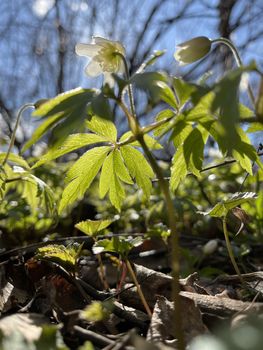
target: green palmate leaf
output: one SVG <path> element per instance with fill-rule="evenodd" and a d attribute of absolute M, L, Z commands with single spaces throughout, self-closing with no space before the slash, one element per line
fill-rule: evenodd
<path fill-rule="evenodd" d="M 183 143 L 189 134 L 192 132 L 193 128 L 191 124 L 184 122 L 186 121 L 182 119 L 178 119 L 174 125 L 172 133 L 170 139 L 172 139 L 175 146 L 176 147 L 178 147 L 183 144 Z"/>
<path fill-rule="evenodd" d="M 177 188 L 182 180 L 186 177 L 187 173 L 187 164 L 186 164 L 183 150 L 183 146 L 181 145 L 177 150 L 174 156 L 172 161 L 173 165 L 172 164 L 171 171 L 170 186 L 173 191 Z"/>
<path fill-rule="evenodd" d="M 29 170 L 30 168 L 30 167 L 26 160 L 22 157 L 16 154 L 12 153 L 11 152 L 8 156 L 8 163 L 14 163 L 12 164 L 18 165 L 24 168 L 25 169 Z M 0 162 L 1 164 L 4 160 L 6 156 L 6 153 L 0 153 Z"/>
<path fill-rule="evenodd" d="M 50 260 L 57 263 L 62 266 L 68 269 L 74 270 L 75 267 L 81 250 L 82 248 L 82 244 L 74 243 L 75 244 L 70 244 L 66 247 L 62 245 L 52 244 L 42 247 L 38 248 L 36 253 L 35 258 L 42 260 Z"/>
<path fill-rule="evenodd" d="M 155 120 L 157 122 L 159 122 L 166 119 L 172 119 L 166 123 L 159 126 L 158 128 L 154 129 L 154 136 L 159 137 L 160 137 L 169 131 L 173 122 L 172 117 L 176 116 L 175 115 L 175 112 L 169 109 L 166 109 L 161 111 L 156 115 Z"/>
<path fill-rule="evenodd" d="M 239 115 L 241 120 L 244 119 L 250 118 L 254 116 L 256 114 L 253 111 L 243 104 L 239 103 L 238 107 L 239 109 Z"/>
<path fill-rule="evenodd" d="M 98 135 L 94 134 L 89 134 L 79 133 L 81 134 L 76 134 L 70 135 L 66 138 L 62 144 L 58 146 L 50 148 L 48 152 L 44 155 L 36 163 L 32 168 L 35 168 L 47 162 L 62 156 L 63 155 L 73 151 L 82 147 L 98 143 L 107 142 L 107 139 L 103 136 Z"/>
<path fill-rule="evenodd" d="M 263 123 L 258 122 L 254 122 L 253 124 L 252 122 L 247 130 L 247 133 L 249 133 L 262 132 L 263 130 Z"/>
<path fill-rule="evenodd" d="M 163 85 L 161 84 L 167 82 L 167 78 L 164 74 L 157 72 L 145 72 L 143 73 L 135 74 L 131 79 L 131 83 L 133 84 L 140 89 L 147 91 L 149 94 L 154 103 L 158 102 L 164 98 L 168 101 L 169 101 L 176 106 L 172 108 L 177 108 L 175 96 L 172 97 L 173 94 L 172 91 L 167 92 L 170 90 L 170 89 L 167 84 Z M 167 87 L 168 89 L 165 88 Z"/>
<path fill-rule="evenodd" d="M 99 171 L 107 155 L 111 151 L 111 147 L 107 146 L 103 146 L 94 148 L 88 151 L 81 156 L 68 171 L 66 178 L 67 185 L 63 192 L 59 207 L 59 213 L 67 206 L 73 203 L 76 199 L 81 198 L 89 187 L 92 182 Z"/>
<path fill-rule="evenodd" d="M 171 89 L 165 82 L 161 81 L 155 81 L 153 85 L 152 90 L 156 101 L 156 99 L 164 101 L 166 103 L 175 109 L 178 109 L 178 104 L 175 96 L 172 90 Z"/>
<path fill-rule="evenodd" d="M 162 149 L 163 148 L 161 144 L 156 140 L 147 134 L 144 135 L 144 140 L 148 148 L 156 150 L 158 149 Z M 134 134 L 130 131 L 124 133 L 121 137 L 119 141 L 119 142 L 123 142 L 131 137 Z M 134 141 L 129 144 L 132 146 L 137 147 L 141 147 L 140 143 L 138 141 Z"/>
<path fill-rule="evenodd" d="M 63 114 L 67 111 L 71 110 L 75 105 L 74 109 L 81 105 L 86 105 L 94 96 L 95 91 L 94 90 L 79 88 L 74 89 L 58 95 L 52 99 L 49 100 L 45 103 L 41 104 L 39 108 L 33 113 L 33 116 L 37 116 L 46 117 L 59 113 Z"/>
<path fill-rule="evenodd" d="M 237 131 L 240 138 L 240 140 L 235 146 L 233 150 L 233 157 L 237 160 L 241 167 L 245 170 L 251 175 L 252 175 L 252 166 L 251 161 L 255 161 L 259 166 L 263 170 L 263 166 L 259 158 L 255 149 L 251 144 L 249 139 L 245 132 L 240 128 L 237 128 Z"/>
<path fill-rule="evenodd" d="M 123 187 L 122 181 L 131 184 L 133 183 L 128 171 L 124 164 L 119 150 L 116 149 L 110 153 L 105 160 L 103 164 L 101 173 L 99 189 L 100 189 L 100 195 L 102 199 L 109 191 L 109 197 L 111 202 L 115 207 L 116 209 L 120 211 L 121 205 L 125 196 L 125 191 Z"/>
<path fill-rule="evenodd" d="M 143 191 L 146 197 L 149 198 L 151 191 L 152 185 L 151 178 L 153 178 L 154 174 L 152 169 L 146 160 L 141 152 L 131 146 L 121 146 L 121 153 L 129 172 L 133 178 L 135 178 L 137 184 Z"/>
<path fill-rule="evenodd" d="M 227 199 L 216 204 L 212 209 L 207 212 L 198 212 L 204 215 L 208 215 L 214 217 L 225 217 L 231 209 L 232 209 L 238 206 L 251 200 L 253 200 L 257 198 L 256 194 L 252 192 L 245 192 L 241 193 L 236 193 L 232 195 Z"/>
<path fill-rule="evenodd" d="M 180 107 L 184 105 L 190 98 L 192 93 L 195 91 L 196 91 L 196 86 L 193 84 L 186 82 L 183 80 L 179 78 L 173 78 L 173 86 L 176 92 L 177 96 L 179 100 L 179 105 Z"/>
<path fill-rule="evenodd" d="M 220 120 L 222 124 L 224 130 L 225 142 L 225 147 L 228 153 L 232 153 L 233 149 L 239 140 L 238 134 L 236 130 L 236 125 L 240 117 L 239 110 L 238 93 L 239 85 L 243 69 L 239 68 L 232 71 L 225 76 L 215 85 L 214 89 L 215 97 L 212 104 L 211 108 L 212 112 L 219 110 L 220 116 Z"/>
<path fill-rule="evenodd" d="M 14 174 L 18 173 L 21 178 L 20 180 L 17 180 L 16 185 L 17 190 L 30 206 L 33 212 L 35 212 L 41 208 L 50 216 L 54 216 L 57 214 L 56 209 L 56 203 L 53 191 L 51 189 L 46 183 L 34 175 L 24 171 L 22 168 L 15 168 Z"/>
<path fill-rule="evenodd" d="M 104 119 L 98 116 L 94 115 L 91 120 L 86 122 L 87 127 L 96 134 L 97 134 L 104 137 L 107 141 L 113 142 L 113 143 L 117 141 L 117 130 L 114 124 L 114 123 L 109 120 Z"/>
<path fill-rule="evenodd" d="M 47 132 L 52 127 L 56 125 L 53 131 L 53 143 L 61 141 L 69 134 L 80 128 L 87 117 L 86 108 L 87 110 L 87 105 L 92 99 L 95 93 L 94 90 L 78 88 L 59 95 L 54 98 L 49 100 L 45 103 L 41 104 L 37 110 L 33 114 L 33 116 L 40 116 L 48 119 L 34 133 L 33 141 L 35 142 Z M 32 145 L 31 141 L 24 146 L 24 150 Z"/>
<path fill-rule="evenodd" d="M 105 119 L 112 120 L 112 112 L 110 106 L 109 100 L 101 93 L 100 93 L 92 99 L 91 103 L 91 107 L 93 111 L 94 114 L 101 118 Z"/>
<path fill-rule="evenodd" d="M 208 137 L 208 132 L 200 126 L 191 130 L 191 131 L 184 140 L 183 144 L 179 146 L 175 155 L 172 162 L 173 164 L 171 169 L 171 173 L 170 186 L 173 191 L 177 188 L 181 180 L 183 180 L 186 176 L 188 171 L 193 172 L 196 176 L 200 176 L 200 171 L 202 167 L 203 158 L 204 146 Z"/>
<path fill-rule="evenodd" d="M 98 241 L 93 245 L 92 250 L 94 254 L 99 254 L 103 252 L 111 252 L 119 254 L 122 258 L 126 258 L 132 248 L 136 247 L 143 243 L 143 239 L 141 237 L 131 238 L 126 238 L 119 236 L 117 236 L 110 239 L 105 239 Z"/>
<path fill-rule="evenodd" d="M 98 234 L 99 233 L 110 225 L 114 220 L 87 220 L 78 223 L 74 226 L 82 232 L 89 236 L 96 237 Z"/>
<path fill-rule="evenodd" d="M 211 107 L 215 97 L 215 94 L 212 92 L 210 92 L 201 97 L 196 105 L 188 111 L 185 112 L 187 122 L 188 121 L 194 121 L 192 122 L 200 121 L 205 117 L 214 115 L 211 112 Z"/>
<path fill-rule="evenodd" d="M 54 115 L 49 117 L 45 120 L 36 128 L 31 137 L 22 148 L 22 153 L 23 153 L 38 141 L 46 132 L 60 120 L 65 117 L 60 115 L 62 114 L 60 113 L 58 113 Z"/>

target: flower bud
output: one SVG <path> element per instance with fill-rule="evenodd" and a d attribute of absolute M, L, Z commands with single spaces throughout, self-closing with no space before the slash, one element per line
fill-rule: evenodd
<path fill-rule="evenodd" d="M 190 40 L 177 45 L 177 49 L 174 55 L 175 59 L 182 65 L 192 63 L 202 58 L 208 54 L 211 48 L 212 41 L 208 38 L 203 36 L 199 36 L 201 37 L 197 37 Z"/>

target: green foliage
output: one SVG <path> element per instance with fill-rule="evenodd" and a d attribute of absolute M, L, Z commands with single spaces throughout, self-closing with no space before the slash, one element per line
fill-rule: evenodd
<path fill-rule="evenodd" d="M 89 187 L 92 182 L 99 171 L 111 148 L 112 147 L 107 146 L 103 146 L 94 148 L 88 151 L 81 156 L 68 171 L 65 180 L 66 186 L 63 192 L 61 200 L 59 206 L 59 212 L 61 213 L 65 207 L 73 203 L 76 199 L 81 198 Z"/>
<path fill-rule="evenodd" d="M 74 226 L 82 232 L 89 236 L 96 237 L 102 231 L 110 225 L 111 225 L 114 220 L 88 220 L 80 222 Z"/>
<path fill-rule="evenodd" d="M 94 301 L 84 309 L 81 313 L 81 318 L 91 322 L 95 322 L 102 321 L 108 318 L 112 312 L 114 306 L 113 302 L 111 300 L 102 302 L 98 301 Z"/>
<path fill-rule="evenodd" d="M 252 192 L 247 192 L 243 193 L 236 193 L 232 195 L 227 199 L 216 204 L 212 209 L 207 212 L 199 212 L 204 215 L 208 215 L 214 217 L 226 217 L 226 216 L 230 210 L 236 207 L 253 199 L 254 199 L 258 198 L 256 194 Z"/>
<path fill-rule="evenodd" d="M 24 146 L 22 151 L 24 152 L 35 143 L 48 131 L 52 128 L 53 137 L 56 142 L 60 143 L 67 135 L 80 128 L 87 116 L 87 104 L 91 101 L 94 96 L 94 90 L 78 88 L 73 90 L 60 94 L 54 98 L 40 105 L 33 114 L 35 116 L 44 118 L 44 122 L 37 128 L 28 142 Z"/>
<path fill-rule="evenodd" d="M 178 148 L 172 162 L 171 175 L 170 185 L 172 190 L 176 190 L 181 180 L 185 178 L 187 174 L 187 171 L 191 171 L 194 175 L 199 176 L 199 172 L 202 168 L 204 147 L 206 141 L 208 136 L 208 132 L 201 127 L 191 128 L 192 129 L 187 128 L 188 124 L 185 124 L 183 130 L 186 132 L 182 132 L 178 135 L 180 140 L 184 134 L 185 138 L 182 144 L 178 146 Z M 179 141 L 174 134 L 175 143 L 178 145 Z"/>
<path fill-rule="evenodd" d="M 143 239 L 141 237 L 131 238 L 127 238 L 119 236 L 115 236 L 110 239 L 106 239 L 100 240 L 95 243 L 92 248 L 94 254 L 99 254 L 103 252 L 110 252 L 119 254 L 124 260 L 126 259 L 131 249 L 140 245 L 143 243 Z"/>
<path fill-rule="evenodd" d="M 41 260 L 48 260 L 57 263 L 62 266 L 69 270 L 74 271 L 76 266 L 77 260 L 81 251 L 82 247 L 83 246 L 77 243 L 72 243 L 74 244 L 70 244 L 66 247 L 62 245 L 52 244 L 42 247 L 38 248 L 36 253 L 35 258 Z"/>

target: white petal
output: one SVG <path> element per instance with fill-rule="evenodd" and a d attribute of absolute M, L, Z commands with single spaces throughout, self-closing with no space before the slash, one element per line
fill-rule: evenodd
<path fill-rule="evenodd" d="M 100 37 L 93 37 L 93 39 L 95 43 L 95 44 L 99 45 L 103 45 L 102 46 L 106 44 L 111 44 L 112 42 L 113 41 Z"/>
<path fill-rule="evenodd" d="M 95 61 L 91 61 L 86 67 L 85 69 L 85 73 L 90 76 L 93 77 L 95 77 L 103 73 L 102 70 L 102 69 L 99 63 Z"/>
<path fill-rule="evenodd" d="M 81 56 L 94 57 L 98 52 L 100 48 L 96 45 L 92 44 L 82 44 L 80 43 L 75 46 L 75 51 L 77 55 Z"/>
<path fill-rule="evenodd" d="M 115 81 L 111 73 L 104 73 L 104 85 L 107 84 L 108 84 L 110 88 L 113 88 L 115 83 Z"/>

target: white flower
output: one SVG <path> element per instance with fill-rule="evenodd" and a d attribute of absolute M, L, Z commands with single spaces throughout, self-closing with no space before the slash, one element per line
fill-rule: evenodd
<path fill-rule="evenodd" d="M 113 73 L 124 73 L 124 65 L 123 60 L 120 55 L 125 56 L 125 50 L 121 43 L 117 41 L 111 41 L 101 37 L 93 37 L 92 44 L 84 44 L 80 43 L 76 45 L 75 50 L 76 54 L 80 56 L 84 56 L 92 58 L 91 60 L 85 69 L 85 72 L 88 76 L 95 77 L 101 74 L 104 74 L 104 82 L 108 82 L 111 87 L 113 85 L 114 81 L 111 75 Z"/>
<path fill-rule="evenodd" d="M 209 38 L 202 36 L 191 39 L 191 40 L 182 43 L 176 46 L 178 48 L 175 52 L 174 56 L 177 61 L 182 65 L 192 63 L 202 58 L 210 52 L 212 42 Z"/>

